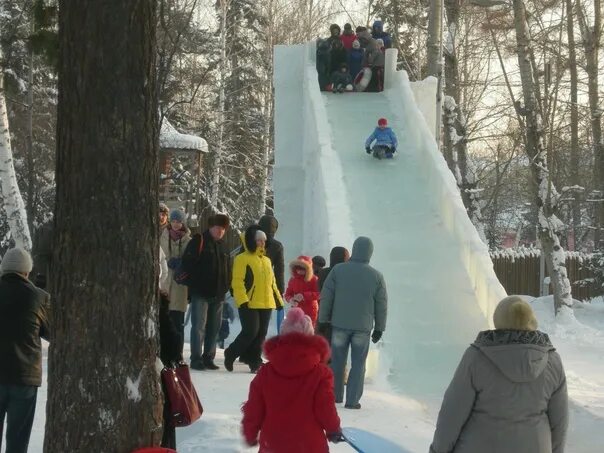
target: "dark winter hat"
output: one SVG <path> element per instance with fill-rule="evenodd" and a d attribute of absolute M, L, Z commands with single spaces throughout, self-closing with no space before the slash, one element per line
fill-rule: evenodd
<path fill-rule="evenodd" d="M 325 258 L 319 255 L 317 255 L 312 258 L 312 262 L 314 267 L 322 268 L 325 267 L 326 263 L 326 262 Z"/>
<path fill-rule="evenodd" d="M 212 216 L 208 219 L 209 227 L 217 226 L 221 227 L 225 229 L 228 229 L 230 225 L 230 218 L 225 214 L 224 214 L 219 213 Z"/>
<path fill-rule="evenodd" d="M 337 29 L 339 31 L 341 30 L 340 26 L 336 24 L 331 24 L 329 30 L 330 28 L 330 32 L 332 32 Z"/>
<path fill-rule="evenodd" d="M 352 30 L 352 25 L 350 23 L 347 23 L 344 25 L 344 29 L 347 30 Z"/>
<path fill-rule="evenodd" d="M 24 249 L 20 247 L 16 247 L 7 251 L 2 260 L 0 266 L 0 270 L 4 273 L 17 272 L 27 274 L 31 272 L 33 267 L 33 261 L 31 255 Z"/>
<path fill-rule="evenodd" d="M 162 213 L 169 214 L 169 212 L 170 212 L 168 207 L 165 203 L 161 202 L 159 204 L 159 212 Z"/>
<path fill-rule="evenodd" d="M 494 313 L 493 318 L 495 329 L 502 330 L 516 330 L 533 331 L 537 330 L 538 325 L 537 320 L 531 306 L 525 301 L 521 297 L 513 295 L 502 299 L 497 306 Z"/>
<path fill-rule="evenodd" d="M 265 215 L 260 218 L 258 223 L 259 227 L 266 233 L 269 239 L 274 237 L 278 229 L 279 223 L 275 217 L 271 215 Z"/>
<path fill-rule="evenodd" d="M 380 118 L 378 121 L 378 126 L 387 126 L 388 122 L 387 123 L 387 119 L 383 118 Z"/>
<path fill-rule="evenodd" d="M 177 221 L 184 224 L 186 219 L 186 216 L 184 211 L 180 209 L 175 209 L 170 212 L 170 216 L 169 218 L 170 222 L 175 221 Z"/>
<path fill-rule="evenodd" d="M 349 260 L 350 256 L 349 250 L 344 247 L 340 246 L 336 246 L 331 249 L 330 255 L 330 266 L 332 267 L 338 264 L 343 263 Z"/>
<path fill-rule="evenodd" d="M 357 26 L 355 31 L 357 34 L 363 32 L 364 32 L 368 29 L 366 27 L 362 26 Z"/>

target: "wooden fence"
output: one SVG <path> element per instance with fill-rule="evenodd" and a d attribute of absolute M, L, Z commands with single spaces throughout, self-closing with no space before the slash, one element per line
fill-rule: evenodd
<path fill-rule="evenodd" d="M 509 250 L 492 251 L 491 255 L 496 275 L 506 290 L 508 294 L 517 294 L 528 295 L 536 297 L 540 296 L 540 253 L 539 249 Z M 585 265 L 590 256 L 578 253 L 567 253 L 566 264 L 568 276 L 572 286 L 572 295 L 575 300 L 586 300 L 596 296 L 595 292 L 588 286 L 580 285 L 579 281 L 593 277 Z M 549 275 L 546 269 L 545 276 Z M 552 291 L 551 285 L 549 295 Z"/>

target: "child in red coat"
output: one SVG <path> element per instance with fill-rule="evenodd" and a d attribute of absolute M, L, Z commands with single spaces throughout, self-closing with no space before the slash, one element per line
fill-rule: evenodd
<path fill-rule="evenodd" d="M 319 300 L 320 294 L 318 286 L 318 278 L 313 272 L 312 261 L 310 257 L 306 256 L 300 256 L 290 263 L 290 270 L 292 275 L 288 283 L 288 286 L 284 295 L 285 300 L 293 305 L 302 309 L 306 315 L 310 317 L 314 327 L 318 317 Z"/>
<path fill-rule="evenodd" d="M 250 385 L 248 401 L 243 405 L 242 431 L 247 444 L 251 446 L 259 445 L 259 453 L 329 453 L 327 441 L 338 442 L 342 440 L 340 423 L 335 404 L 335 397 L 333 391 L 333 373 L 326 363 L 330 355 L 330 350 L 325 338 L 315 335 L 310 318 L 299 308 L 292 308 L 288 312 L 282 326 L 281 334 L 266 341 L 264 345 L 264 353 L 269 362 L 261 367 Z"/>

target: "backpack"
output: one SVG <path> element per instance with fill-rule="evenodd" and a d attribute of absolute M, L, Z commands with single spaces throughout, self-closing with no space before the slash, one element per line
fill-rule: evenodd
<path fill-rule="evenodd" d="M 178 284 L 186 286 L 191 286 L 193 282 L 191 277 L 191 273 L 184 269 L 183 264 L 182 258 L 178 258 L 178 262 L 173 273 L 173 280 Z M 200 235 L 200 240 L 197 252 L 197 257 L 198 259 L 203 249 L 204 240 L 203 235 Z"/>

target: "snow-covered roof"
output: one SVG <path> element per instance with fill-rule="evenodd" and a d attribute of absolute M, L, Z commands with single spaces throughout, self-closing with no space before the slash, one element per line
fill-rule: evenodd
<path fill-rule="evenodd" d="M 162 122 L 160 133 L 160 147 L 165 149 L 188 150 L 197 151 L 207 153 L 208 151 L 208 147 L 207 142 L 203 138 L 188 134 L 183 134 L 177 131 L 175 128 L 165 117 Z"/>

